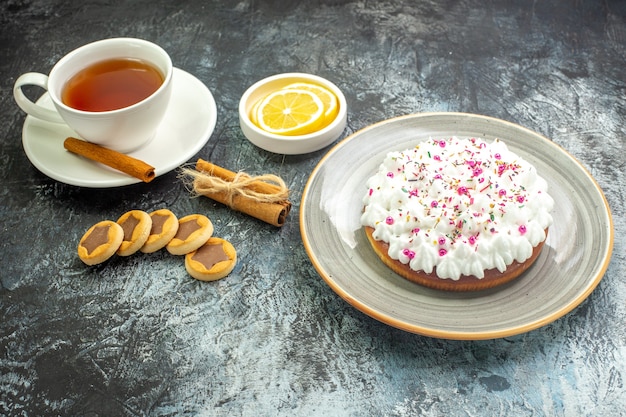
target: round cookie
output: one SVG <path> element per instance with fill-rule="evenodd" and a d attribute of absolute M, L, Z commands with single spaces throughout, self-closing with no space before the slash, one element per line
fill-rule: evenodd
<path fill-rule="evenodd" d="M 152 220 L 152 224 L 150 233 L 144 245 L 139 249 L 144 253 L 153 253 L 164 247 L 173 239 L 177 232 L 179 227 L 179 223 L 178 219 L 174 213 L 167 209 L 161 209 L 152 212 L 149 214 Z"/>
<path fill-rule="evenodd" d="M 123 256 L 128 256 L 133 254 L 139 250 L 145 243 L 149 236 L 152 225 L 152 219 L 146 212 L 139 210 L 132 210 L 122 215 L 116 222 L 122 227 L 124 234 L 124 238 L 117 252 L 118 255 Z"/>
<path fill-rule="evenodd" d="M 235 267 L 237 260 L 237 254 L 235 249 L 230 242 L 220 238 L 212 237 L 206 243 L 196 250 L 186 255 L 185 260 L 185 266 L 189 274 L 194 278 L 203 281 L 214 281 L 226 277 Z"/>
<path fill-rule="evenodd" d="M 179 219 L 179 228 L 174 237 L 166 246 L 167 251 L 174 255 L 184 255 L 194 251 L 207 242 L 212 235 L 214 229 L 212 223 L 206 216 L 198 214 L 192 214 Z"/>
<path fill-rule="evenodd" d="M 124 232 L 121 226 L 115 222 L 108 220 L 97 223 L 89 228 L 80 240 L 77 250 L 79 258 L 87 265 L 95 265 L 105 261 L 114 255 L 120 246 L 124 238 Z"/>

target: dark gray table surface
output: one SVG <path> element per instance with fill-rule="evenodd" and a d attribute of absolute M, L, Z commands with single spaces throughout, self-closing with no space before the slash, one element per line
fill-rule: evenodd
<path fill-rule="evenodd" d="M 626 1 L 514 1 L 445 0 L 441 1 L 205 1 L 127 0 L 123 1 L 5 0 L 0 3 L 0 355 L 0 415 L 165 416 L 183 415 L 396 416 L 626 416 L 626 262 L 624 254 L 626 177 Z M 330 79 L 344 91 L 348 102 L 348 124 L 342 138 L 378 121 L 405 114 L 430 111 L 458 111 L 488 115 L 523 125 L 555 141 L 587 167 L 604 191 L 614 216 L 615 248 L 606 274 L 592 295 L 569 314 L 535 331 L 503 339 L 476 341 L 441 340 L 408 333 L 376 321 L 350 306 L 327 286 L 312 267 L 301 240 L 298 214 L 303 188 L 312 170 L 330 148 L 296 157 L 263 152 L 245 139 L 238 125 L 237 105 L 247 86 L 268 75 L 295 71 L 313 73 Z M 110 189 L 91 189 L 62 184 L 41 174 L 27 159 L 20 141 L 25 115 L 14 103 L 11 89 L 18 75 L 30 71 L 48 72 L 57 60 L 72 49 L 93 40 L 121 36 L 140 37 L 158 43 L 170 53 L 175 66 L 193 74 L 211 90 L 217 102 L 217 127 L 206 145 L 190 161 L 202 157 L 232 170 L 279 174 L 288 183 L 294 208 L 283 228 L 274 228 L 204 198 L 191 198 L 174 170 L 149 183 Z M 201 212 L 213 219 L 217 235 L 229 239 L 238 249 L 239 263 L 229 278 L 213 283 L 197 282 L 187 274 L 180 259 L 164 252 L 114 259 L 94 268 L 83 265 L 76 255 L 76 243 L 88 227 L 100 220 L 115 219 L 129 209 L 154 210 L 163 206 L 181 215 Z"/>

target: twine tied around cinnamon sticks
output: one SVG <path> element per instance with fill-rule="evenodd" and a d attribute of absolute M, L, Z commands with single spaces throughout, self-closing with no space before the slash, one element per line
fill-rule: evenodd
<path fill-rule="evenodd" d="M 253 177 L 243 172 L 235 173 L 198 158 L 195 170 L 183 167 L 182 174 L 192 178 L 192 192 L 197 195 L 203 195 L 228 206 L 233 209 L 252 216 L 265 222 L 279 227 L 283 225 L 291 208 L 291 204 L 288 200 L 289 190 L 284 181 L 278 176 L 271 174 L 266 174 Z"/>
<path fill-rule="evenodd" d="M 229 197 L 225 204 L 232 208 L 234 197 L 238 195 L 251 199 L 254 202 L 260 202 L 273 203 L 285 200 L 288 196 L 288 189 L 282 179 L 276 175 L 268 174 L 252 177 L 243 172 L 238 172 L 234 177 L 232 181 L 227 181 L 219 177 L 201 173 L 197 175 L 194 184 L 195 191 L 203 195 L 208 193 L 223 192 Z M 271 184 L 276 184 L 278 188 L 276 192 L 266 193 L 256 191 L 249 186 L 261 181 Z"/>

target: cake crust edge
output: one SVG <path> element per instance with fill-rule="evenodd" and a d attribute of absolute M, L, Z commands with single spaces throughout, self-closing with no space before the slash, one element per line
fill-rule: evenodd
<path fill-rule="evenodd" d="M 533 249 L 531 256 L 523 262 L 514 261 L 512 264 L 508 265 L 506 270 L 502 273 L 497 268 L 486 270 L 484 278 L 480 279 L 472 275 L 463 275 L 457 280 L 439 278 L 436 274 L 436 268 L 429 275 L 423 271 L 416 271 L 410 268 L 409 264 L 404 264 L 391 258 L 388 254 L 389 243 L 373 238 L 374 227 L 364 226 L 365 233 L 371 246 L 376 254 L 383 262 L 388 267 L 397 274 L 410 281 L 432 289 L 447 291 L 463 292 L 478 291 L 496 287 L 509 282 L 517 278 L 533 265 L 540 253 L 544 245 L 547 238 L 548 229 L 545 229 L 546 234 L 546 238 L 536 246 Z"/>

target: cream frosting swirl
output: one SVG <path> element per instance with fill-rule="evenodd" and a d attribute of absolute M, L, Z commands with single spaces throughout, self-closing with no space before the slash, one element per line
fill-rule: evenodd
<path fill-rule="evenodd" d="M 374 176 L 368 179 L 361 224 L 374 228 L 373 238 L 389 243 L 388 255 L 415 270 L 430 273 L 434 270 L 439 278 L 458 280 L 462 274 L 483 278 L 485 270 L 496 268 L 502 273 L 514 261 L 523 262 L 531 256 L 534 247 L 547 238 L 545 231 L 552 223 L 551 211 L 555 203 L 548 193 L 547 182 L 539 176 L 534 166 L 510 150 L 499 138 L 490 143 L 478 138 L 463 139 L 453 137 L 444 139 L 431 139 L 407 150 L 389 153 Z"/>

